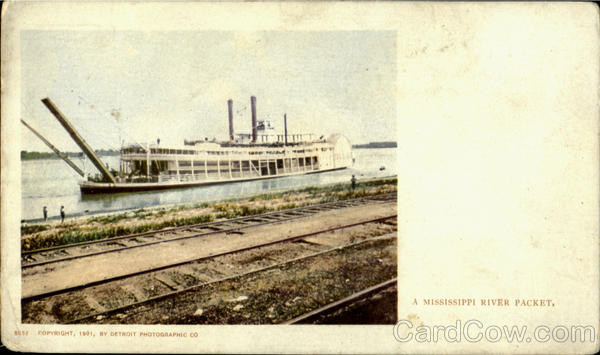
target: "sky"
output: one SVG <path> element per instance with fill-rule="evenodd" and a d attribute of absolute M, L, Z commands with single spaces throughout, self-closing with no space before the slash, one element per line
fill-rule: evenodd
<path fill-rule="evenodd" d="M 250 32 L 181 31 L 22 31 L 21 36 L 21 80 L 22 118 L 61 150 L 72 151 L 79 150 L 58 122 L 40 101 L 48 96 L 93 148 L 119 148 L 119 142 L 143 144 L 161 138 L 161 144 L 182 145 L 184 139 L 228 138 L 227 100 L 232 98 L 234 106 L 234 130 L 238 133 L 249 133 L 251 128 L 250 96 L 257 96 L 257 118 L 270 120 L 277 130 L 283 132 L 283 114 L 288 114 L 288 133 L 313 133 L 317 135 L 344 134 L 355 144 L 396 140 L 396 35 L 395 31 Z M 43 143 L 23 126 L 22 131 L 22 151 L 50 151 Z"/>

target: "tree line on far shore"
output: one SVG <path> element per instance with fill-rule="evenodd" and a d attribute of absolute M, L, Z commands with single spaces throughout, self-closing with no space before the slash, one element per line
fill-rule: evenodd
<path fill-rule="evenodd" d="M 21 150 L 21 160 L 46 159 L 59 159 L 59 156 L 53 152 L 33 152 Z M 353 148 L 359 149 L 364 148 L 397 148 L 397 142 L 393 141 L 385 141 L 383 142 L 371 142 L 367 144 L 359 144 L 353 145 Z M 101 149 L 94 151 L 100 156 L 117 156 L 121 153 L 117 150 L 111 149 Z M 68 157 L 73 158 L 83 157 L 84 153 L 82 152 L 64 152 Z"/>
<path fill-rule="evenodd" d="M 381 142 L 371 142 L 367 144 L 356 144 L 351 147 L 358 149 L 371 148 L 396 148 L 397 146 L 397 142 L 393 141 L 385 141 Z"/>
<path fill-rule="evenodd" d="M 47 159 L 61 159 L 58 155 L 53 152 L 37 152 L 21 151 L 21 160 Z M 97 155 L 102 156 L 114 156 L 119 155 L 119 151 L 111 149 L 100 149 L 95 151 Z M 64 152 L 64 154 L 71 158 L 76 158 L 85 156 L 83 152 Z"/>

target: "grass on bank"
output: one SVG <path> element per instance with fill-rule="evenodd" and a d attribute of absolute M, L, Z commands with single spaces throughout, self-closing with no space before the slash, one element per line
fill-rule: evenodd
<path fill-rule="evenodd" d="M 214 220 L 214 216 L 209 214 L 204 214 L 199 216 L 179 218 L 175 218 L 160 222 L 152 222 L 131 226 L 122 225 L 103 228 L 95 228 L 87 231 L 76 229 L 65 231 L 67 232 L 60 231 L 47 235 L 43 235 L 35 236 L 22 240 L 22 251 L 27 251 L 63 245 L 78 243 L 127 235 L 159 230 L 170 227 L 176 227 L 180 226 L 210 222 Z"/>

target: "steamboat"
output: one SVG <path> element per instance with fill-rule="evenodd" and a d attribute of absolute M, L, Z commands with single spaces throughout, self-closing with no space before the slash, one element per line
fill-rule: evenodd
<path fill-rule="evenodd" d="M 233 123 L 233 101 L 228 99 L 229 133 L 229 140 L 224 141 L 208 140 L 185 140 L 183 146 L 162 146 L 159 141 L 153 144 L 134 144 L 121 147 L 119 171 L 109 170 L 91 148 L 62 114 L 47 97 L 41 101 L 58 120 L 99 171 L 100 175 L 94 178 L 85 175 L 77 166 L 32 128 L 23 121 L 21 121 L 84 178 L 80 183 L 81 194 L 130 192 L 169 189 L 263 179 L 303 174 L 317 173 L 347 168 L 352 165 L 352 148 L 349 140 L 341 134 L 334 134 L 326 138 L 322 136 L 316 139 L 313 133 L 287 134 L 287 116 L 284 115 L 284 133 L 276 134 L 274 128 L 268 120 L 257 120 L 256 107 L 256 98 L 251 96 L 252 132 L 245 134 L 234 134 Z"/>

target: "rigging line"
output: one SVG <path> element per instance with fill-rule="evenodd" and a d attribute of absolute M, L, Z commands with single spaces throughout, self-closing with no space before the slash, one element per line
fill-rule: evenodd
<path fill-rule="evenodd" d="M 81 100 L 85 102 L 89 108 L 93 110 L 103 122 L 105 121 L 107 117 L 107 113 L 102 113 L 97 109 L 95 105 L 81 95 L 77 94 L 77 97 Z M 117 119 L 115 118 L 116 123 L 109 119 L 108 121 L 116 127 L 120 134 L 121 132 L 121 128 L 119 123 Z M 115 143 L 111 143 L 111 147 L 111 148 L 115 149 L 113 145 Z M 119 140 L 119 144 L 116 146 L 120 146 L 121 142 Z M 112 110 L 110 115 L 112 116 Z M 85 120 L 85 115 L 84 118 Z M 105 143 L 107 142 L 102 142 Z"/>
<path fill-rule="evenodd" d="M 34 118 L 39 116 L 34 115 L 29 106 L 25 105 L 25 109 L 29 115 L 29 121 L 37 122 L 35 121 L 38 121 Z M 52 129 L 57 130 L 53 127 L 49 127 Z M 57 131 L 64 132 L 63 130 L 59 130 Z M 59 140 L 57 141 L 61 142 L 63 141 Z M 27 132 L 29 132 L 28 130 Z"/>
<path fill-rule="evenodd" d="M 96 137 L 84 126 L 75 125 L 72 123 L 79 130 L 85 132 L 85 135 L 91 137 Z M 35 117 L 37 117 L 38 116 L 34 115 L 29 106 L 25 105 L 25 109 L 29 115 L 31 119 L 35 121 Z M 101 139 L 102 143 L 105 145 L 109 146 L 110 149 L 114 149 L 118 150 L 118 148 L 115 148 L 114 143 L 107 143 L 107 141 Z M 63 133 L 65 131 L 59 130 Z"/>
<path fill-rule="evenodd" d="M 86 137 L 90 137 L 86 140 L 90 141 L 99 143 L 112 149 L 118 150 L 118 146 L 115 146 L 114 142 L 110 142 L 110 140 L 106 137 L 102 135 L 94 134 L 91 132 L 89 128 L 84 125 L 80 125 L 76 128 L 80 131 L 83 132 Z M 96 143 L 91 144 L 96 145 Z"/>
<path fill-rule="evenodd" d="M 117 119 L 115 117 L 115 121 L 117 121 L 117 122 L 112 122 L 112 120 L 108 120 L 112 123 L 117 126 L 117 130 L 118 129 L 120 134 L 123 134 L 128 138 L 134 141 L 134 143 L 141 147 L 142 149 L 146 150 L 146 147 L 145 147 L 141 144 L 132 136 L 125 131 L 124 133 L 122 129 L 121 130 L 120 122 L 118 123 Z M 88 104 L 102 119 L 107 118 L 101 114 L 95 107 L 95 105 L 94 105 L 80 95 L 78 95 L 78 97 Z M 119 145 L 120 147 L 122 143 L 120 140 Z"/>
<path fill-rule="evenodd" d="M 85 102 L 89 107 L 91 109 L 96 112 L 96 113 L 100 118 L 105 119 L 107 113 L 101 113 L 96 107 L 96 105 L 95 105 L 80 95 L 77 95 L 77 97 Z M 118 124 L 109 120 L 112 123 L 118 126 Z"/>
<path fill-rule="evenodd" d="M 85 175 L 86 167 L 86 155 L 82 152 L 78 152 L 78 155 L 75 157 L 71 157 L 72 159 L 75 158 L 80 158 L 80 160 L 82 160 L 83 167 L 82 171 L 83 171 Z M 29 106 L 26 105 L 24 106 L 26 111 L 30 116 L 31 119 L 35 120 L 36 114 L 35 116 L 29 107 Z M 65 152 L 65 154 L 69 155 L 69 152 Z"/>
<path fill-rule="evenodd" d="M 108 121 L 112 123 L 112 124 L 116 126 L 119 131 L 119 135 L 123 134 L 128 138 L 134 141 L 134 143 L 141 147 L 142 149 L 146 150 L 146 148 L 141 144 L 133 137 L 126 132 L 125 132 L 121 129 L 120 122 L 115 118 L 116 123 L 111 120 Z M 97 110 L 95 105 L 91 103 L 86 99 L 80 95 L 78 94 L 77 93 L 78 98 L 79 98 L 89 105 L 90 108 L 96 112 L 99 116 L 101 118 L 104 120 L 106 118 L 106 114 L 104 114 L 104 115 Z M 122 143 L 121 138 L 118 144 L 118 148 L 113 148 L 119 150 L 120 150 Z"/>

